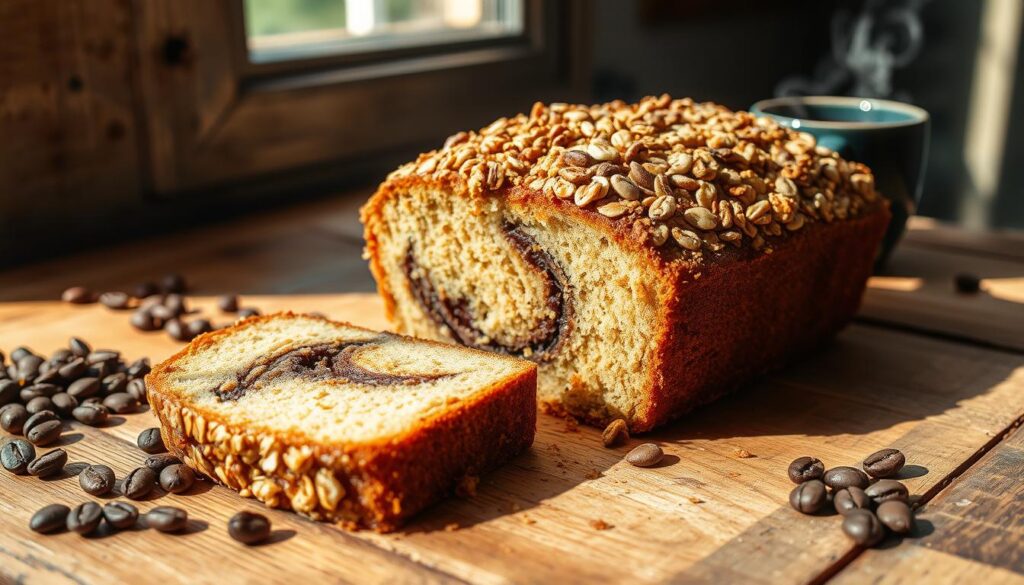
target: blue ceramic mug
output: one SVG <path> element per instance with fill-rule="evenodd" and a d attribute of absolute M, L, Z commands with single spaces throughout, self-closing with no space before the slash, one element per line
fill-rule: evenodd
<path fill-rule="evenodd" d="M 927 111 L 916 106 L 895 101 L 852 97 L 808 96 L 774 98 L 757 102 L 750 108 L 753 113 L 772 117 L 787 126 L 814 135 L 820 144 L 836 151 L 845 158 L 867 164 L 873 171 L 877 190 L 891 201 L 892 219 L 885 236 L 879 258 L 879 266 L 885 261 L 904 231 L 908 217 L 913 213 L 920 198 L 928 149 L 930 123 Z"/>

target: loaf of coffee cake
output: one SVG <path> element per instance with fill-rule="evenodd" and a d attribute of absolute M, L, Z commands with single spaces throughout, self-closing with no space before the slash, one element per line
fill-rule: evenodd
<path fill-rule="evenodd" d="M 630 104 L 615 102 L 599 105 L 535 104 L 530 113 L 500 119 L 476 132 L 461 132 L 391 174 L 362 210 L 368 259 L 390 318 L 399 332 L 531 359 L 539 365 L 539 397 L 544 405 L 598 424 L 622 416 L 633 432 L 651 429 L 807 351 L 842 327 L 856 310 L 889 217 L 888 204 L 875 190 L 871 170 L 816 144 L 814 136 L 784 128 L 774 121 L 717 105 L 661 96 Z"/>
<path fill-rule="evenodd" d="M 490 469 L 528 448 L 534 437 L 536 418 L 536 366 L 528 361 L 384 333 L 379 333 L 311 316 L 278 314 L 247 319 L 229 328 L 200 336 L 179 353 L 154 368 L 146 378 L 149 398 L 167 448 L 194 469 L 248 497 L 254 497 L 272 507 L 289 508 L 314 519 L 332 521 L 348 528 L 395 529 L 408 517 L 455 488 L 458 483 Z"/>

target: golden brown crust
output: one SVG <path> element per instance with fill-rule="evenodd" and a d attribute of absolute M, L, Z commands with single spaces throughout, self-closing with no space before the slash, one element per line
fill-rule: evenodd
<path fill-rule="evenodd" d="M 301 436 L 251 425 L 239 428 L 215 413 L 184 402 L 167 384 L 168 375 L 176 371 L 182 358 L 211 345 L 234 330 L 263 321 L 299 316 L 286 313 L 250 318 L 227 329 L 206 334 L 152 370 L 146 379 L 150 404 L 160 423 L 164 440 L 170 451 L 196 470 L 248 497 L 254 497 L 272 507 L 291 509 L 315 519 L 335 522 L 348 529 L 369 528 L 386 533 L 399 527 L 405 519 L 453 490 L 462 477 L 486 472 L 529 447 L 533 440 L 536 421 L 536 368 L 528 368 L 449 407 L 443 413 L 424 420 L 400 434 L 365 444 L 313 444 Z"/>

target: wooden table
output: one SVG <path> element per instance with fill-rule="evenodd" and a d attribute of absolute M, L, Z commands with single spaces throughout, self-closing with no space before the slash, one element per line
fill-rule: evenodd
<path fill-rule="evenodd" d="M 734 582 L 1024 582 L 1024 433 L 1016 431 L 1024 416 L 1024 237 L 1014 234 L 976 236 L 916 219 L 886 274 L 873 279 L 859 319 L 828 346 L 769 377 L 642 439 L 663 445 L 668 463 L 653 469 L 635 469 L 620 460 L 629 447 L 602 449 L 598 431 L 542 415 L 534 448 L 483 480 L 475 497 L 444 501 L 397 534 L 348 533 L 263 506 L 205 482 L 186 495 L 159 495 L 140 503 L 143 511 L 161 503 L 186 507 L 194 521 L 186 535 L 169 536 L 145 529 L 90 539 L 67 533 L 42 538 L 26 529 L 32 511 L 55 500 L 74 505 L 88 499 L 69 474 L 51 481 L 0 473 L 0 581 L 97 583 L 149 581 L 202 583 L 338 581 L 381 582 Z M 141 334 L 128 327 L 127 315 L 96 306 L 67 306 L 53 300 L 70 283 L 115 289 L 175 269 L 190 276 L 201 307 L 209 308 L 212 294 L 235 290 L 261 309 L 315 310 L 372 327 L 385 327 L 360 251 L 355 198 L 314 203 L 289 211 L 0 273 L 0 349 L 26 344 L 48 354 L 74 334 L 123 351 L 129 359 L 144 355 L 159 361 L 179 346 L 160 334 Z M 805 517 L 788 508 L 786 466 L 795 457 L 813 453 L 829 465 L 856 464 L 866 455 L 885 446 L 903 449 L 910 463 L 902 477 L 920 505 L 916 535 L 865 552 L 842 536 L 836 516 Z M 151 414 L 141 412 L 100 430 L 71 424 L 63 441 L 72 462 L 104 462 L 121 476 L 145 458 L 134 445 L 136 434 L 155 423 Z M 272 543 L 248 549 L 227 538 L 226 519 L 242 508 L 267 513 L 276 529 Z M 959 271 L 984 276 L 982 294 L 962 295 L 953 291 L 952 278 Z"/>

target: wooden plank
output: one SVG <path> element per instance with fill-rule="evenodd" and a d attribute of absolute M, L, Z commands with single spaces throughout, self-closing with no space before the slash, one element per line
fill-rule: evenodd
<path fill-rule="evenodd" d="M 1008 229 L 969 230 L 953 224 L 943 223 L 931 218 L 923 217 L 912 217 L 908 223 L 908 229 L 903 242 L 915 246 L 994 257 L 1024 261 L 1024 231 Z"/>
<path fill-rule="evenodd" d="M 897 574 L 908 582 L 926 582 L 953 583 L 965 575 L 973 575 L 974 582 L 1024 582 L 1024 499 L 1024 432 L 1018 429 L 996 446 L 949 487 L 922 508 L 917 515 L 917 534 L 912 538 L 904 539 L 901 547 L 867 551 L 837 576 L 840 583 L 856 583 L 872 580 L 898 567 Z M 928 565 L 911 561 L 928 558 Z"/>
<path fill-rule="evenodd" d="M 871 278 L 858 317 L 876 322 L 910 328 L 918 331 L 954 337 L 1017 351 L 1024 351 L 1024 262 L 986 255 L 901 244 L 896 250 L 884 273 Z M 953 278 L 960 273 L 972 274 L 982 278 L 982 291 L 975 294 L 957 293 Z"/>
<path fill-rule="evenodd" d="M 658 441 L 669 455 L 666 465 L 652 469 L 636 469 L 620 460 L 628 448 L 602 449 L 598 429 L 572 429 L 560 419 L 542 415 L 534 448 L 510 464 L 482 479 L 476 498 L 448 500 L 426 512 L 401 533 L 341 535 L 327 547 L 333 557 L 364 554 L 362 546 L 376 547 L 363 555 L 395 554 L 430 569 L 428 576 L 479 582 L 591 580 L 657 582 L 674 578 L 723 580 L 741 573 L 751 582 L 808 581 L 828 572 L 852 551 L 835 518 L 805 518 L 783 507 L 791 485 L 783 472 L 791 459 L 811 452 L 832 465 L 854 463 L 878 448 L 897 445 L 928 473 L 906 479 L 914 493 L 930 493 L 993 440 L 1024 410 L 1024 357 L 871 327 L 855 326 L 845 331 L 834 344 L 760 383 L 705 408 L 664 429 L 631 442 Z M 72 307 L 51 302 L 0 304 L 0 349 L 24 342 L 41 351 L 52 350 L 72 333 L 82 334 L 97 344 L 124 349 L 130 359 L 143 354 L 159 360 L 179 346 L 160 334 L 140 334 L 127 327 L 127 315 L 96 306 Z M 189 567 L 216 566 L 219 580 L 250 580 L 255 573 L 223 552 L 235 550 L 222 531 L 223 521 L 236 508 L 258 506 L 217 487 L 179 500 L 212 528 L 179 540 L 157 539 L 164 553 L 187 549 Z M 276 296 L 252 298 L 257 306 L 323 310 L 331 316 L 381 327 L 380 300 L 371 296 Z M 21 533 L 0 535 L 0 549 L 13 550 L 18 539 L 38 554 L 103 555 L 109 568 L 115 561 L 132 562 L 130 547 L 107 549 L 106 542 L 132 542 L 120 536 L 95 542 L 69 537 L 46 538 Z M 13 494 L 10 517 L 21 528 L 39 503 L 74 494 L 74 481 L 39 482 L 0 474 L 0 493 Z M 301 562 L 308 574 L 348 570 L 332 559 L 295 552 L 301 541 L 337 531 L 322 526 L 313 536 L 304 528 L 284 544 L 262 547 L 259 553 L 277 568 Z M 150 414 L 138 414 L 71 447 L 102 444 L 121 469 L 139 456 L 127 445 L 127 456 L 106 439 L 126 445 L 154 421 Z M 371 563 L 389 567 L 393 559 L 375 557 Z M 86 582 L 98 581 L 97 576 L 72 573 Z M 44 569 L 18 566 L 32 576 Z M 740 458 L 741 448 L 754 457 Z M 610 527 L 599 531 L 598 520 Z"/>

